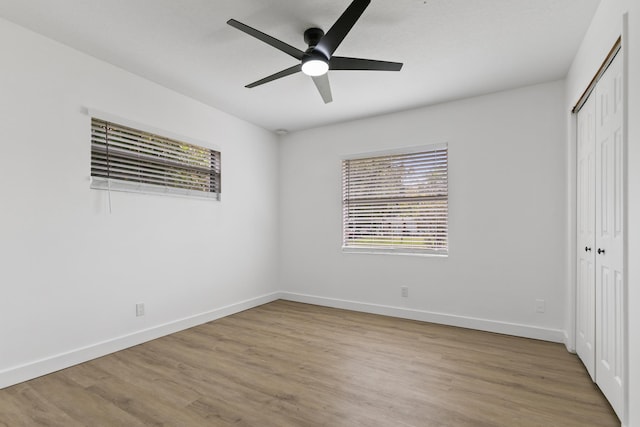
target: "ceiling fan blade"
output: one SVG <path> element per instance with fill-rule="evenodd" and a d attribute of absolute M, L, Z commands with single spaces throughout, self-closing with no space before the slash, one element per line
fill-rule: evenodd
<path fill-rule="evenodd" d="M 294 66 L 274 74 L 252 83 L 245 86 L 247 88 L 252 88 L 287 76 L 301 71 L 302 66 L 303 65 L 299 64 Z"/>
<path fill-rule="evenodd" d="M 330 70 L 363 70 L 386 71 L 400 71 L 404 63 L 402 63 L 355 58 L 334 56 L 330 60 Z"/>
<path fill-rule="evenodd" d="M 330 58 L 370 3 L 370 0 L 354 0 L 351 4 L 334 24 L 331 28 L 322 38 L 317 45 L 316 49 L 323 53 L 328 58 Z"/>
<path fill-rule="evenodd" d="M 312 78 L 317 88 L 325 103 L 325 104 L 329 103 L 333 101 L 332 96 L 330 85 L 327 72 L 323 75 Z"/>
<path fill-rule="evenodd" d="M 240 22 L 234 19 L 230 19 L 227 24 L 246 33 L 283 52 L 299 60 L 303 60 L 304 52 L 290 45 L 264 33 Z"/>

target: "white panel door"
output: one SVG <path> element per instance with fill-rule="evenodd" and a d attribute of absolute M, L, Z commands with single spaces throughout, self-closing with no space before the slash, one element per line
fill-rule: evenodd
<path fill-rule="evenodd" d="M 621 418 L 624 400 L 623 375 L 623 334 L 624 330 L 623 317 L 623 253 L 624 247 L 623 218 L 623 83 L 621 57 L 617 57 L 611 64 L 606 72 L 601 78 L 595 90 L 596 100 L 596 219 L 595 234 L 596 318 L 596 363 L 595 372 L 596 382 L 611 404 Z"/>
<path fill-rule="evenodd" d="M 595 199 L 595 153 L 596 141 L 595 106 L 596 96 L 592 94 L 579 112 L 577 118 L 577 243 L 576 338 L 576 351 L 586 367 L 591 377 L 595 382 L 595 313 L 596 309 L 595 300 L 596 295 L 595 284 L 595 214 L 596 210 Z"/>

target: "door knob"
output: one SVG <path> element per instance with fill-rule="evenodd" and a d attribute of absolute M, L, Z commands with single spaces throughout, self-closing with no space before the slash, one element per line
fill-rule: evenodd
<path fill-rule="evenodd" d="M 598 254 L 605 254 L 605 250 L 604 249 L 600 249 L 600 247 L 597 251 Z"/>
<path fill-rule="evenodd" d="M 585 246 L 585 252 L 587 252 L 591 251 L 591 248 L 586 246 Z"/>

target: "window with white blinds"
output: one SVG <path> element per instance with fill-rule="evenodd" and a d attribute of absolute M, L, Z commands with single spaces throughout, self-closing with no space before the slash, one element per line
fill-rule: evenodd
<path fill-rule="evenodd" d="M 92 117 L 91 132 L 91 166 L 92 188 L 151 193 L 172 194 L 220 199 L 221 187 L 221 175 L 220 152 L 146 132 Z"/>
<path fill-rule="evenodd" d="M 384 155 L 343 160 L 342 166 L 343 204 L 343 249 L 351 251 L 409 253 L 447 254 L 448 248 L 448 149 L 446 144 L 439 144 L 414 153 Z"/>

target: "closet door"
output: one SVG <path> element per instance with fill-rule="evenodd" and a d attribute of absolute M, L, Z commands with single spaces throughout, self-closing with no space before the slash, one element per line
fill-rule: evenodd
<path fill-rule="evenodd" d="M 592 94 L 579 112 L 577 118 L 577 262 L 576 352 L 586 366 L 591 377 L 595 382 L 595 316 L 596 308 L 595 299 L 596 295 L 595 282 L 595 214 L 596 210 L 595 199 L 595 149 L 596 145 L 595 132 L 596 128 L 595 119 L 595 105 L 596 97 Z"/>
<path fill-rule="evenodd" d="M 624 238 L 623 221 L 623 84 L 621 57 L 616 57 L 598 83 L 595 90 L 596 100 L 596 212 L 595 243 L 596 309 L 596 361 L 595 372 L 596 382 L 620 417 L 624 402 L 623 377 L 623 349 L 624 317 L 623 294 L 624 290 L 623 263 Z"/>

